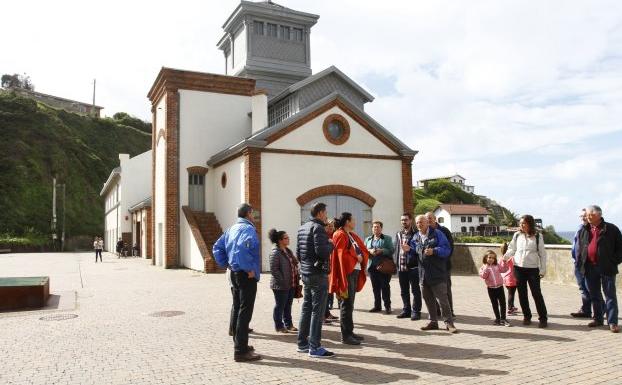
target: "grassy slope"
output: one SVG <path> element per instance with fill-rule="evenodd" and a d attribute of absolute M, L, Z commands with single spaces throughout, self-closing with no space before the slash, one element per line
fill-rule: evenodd
<path fill-rule="evenodd" d="M 97 119 L 57 110 L 31 100 L 0 92 L 0 202 L 0 233 L 10 233 L 20 235 L 31 232 L 49 234 L 52 206 L 52 175 L 56 174 L 58 183 L 67 183 L 67 197 L 66 230 L 67 236 L 78 235 L 101 234 L 103 229 L 103 201 L 99 195 L 103 183 L 113 168 L 118 166 L 118 153 L 128 153 L 133 156 L 148 150 L 151 145 L 151 136 L 117 123 L 111 119 Z"/>

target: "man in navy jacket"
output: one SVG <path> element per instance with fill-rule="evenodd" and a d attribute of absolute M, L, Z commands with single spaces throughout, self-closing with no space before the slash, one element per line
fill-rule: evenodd
<path fill-rule="evenodd" d="M 451 252 L 450 244 L 442 231 L 430 227 L 427 217 L 423 215 L 418 215 L 415 220 L 417 231 L 409 243 L 409 258 L 418 258 L 420 282 L 422 289 L 422 295 L 427 307 L 430 318 L 429 324 L 420 328 L 424 330 L 438 330 L 437 300 L 441 307 L 441 314 L 445 321 L 446 329 L 453 334 L 457 332 L 453 322 L 447 291 L 447 259 Z"/>
<path fill-rule="evenodd" d="M 253 348 L 248 345 L 248 335 L 249 325 L 253 312 L 258 282 L 260 277 L 260 244 L 252 218 L 253 210 L 251 206 L 245 203 L 238 208 L 238 221 L 228 229 L 224 233 L 215 243 L 213 249 L 213 254 L 217 264 L 222 267 L 228 267 L 231 271 L 233 306 L 235 312 L 237 308 L 237 321 L 234 326 L 233 334 L 234 346 L 234 361 L 241 362 L 260 360 L 261 356 L 255 353 Z"/>

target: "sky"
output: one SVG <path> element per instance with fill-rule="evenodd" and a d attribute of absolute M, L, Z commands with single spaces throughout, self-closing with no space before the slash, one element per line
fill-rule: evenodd
<path fill-rule="evenodd" d="M 551 1 L 463 1 L 423 0 L 411 1 L 315 0 L 281 0 L 276 3 L 321 16 L 311 33 L 311 63 L 314 74 L 334 64 L 377 98 L 364 109 L 373 117 L 412 148 L 419 151 L 413 163 L 413 180 L 460 173 L 477 193 L 488 196 L 518 214 L 531 214 L 560 231 L 577 228 L 579 209 L 593 203 L 602 206 L 605 219 L 622 226 L 622 4 L 621 0 Z M 91 102 L 93 78 L 97 79 L 97 104 L 104 106 L 106 116 L 121 111 L 150 120 L 150 106 L 146 96 L 161 66 L 224 74 L 224 57 L 215 45 L 222 35 L 222 24 L 239 3 L 232 0 L 125 1 L 111 0 L 106 2 L 21 0 L 8 2 L 2 6 L 0 73 L 28 73 L 38 91 L 87 102 Z"/>

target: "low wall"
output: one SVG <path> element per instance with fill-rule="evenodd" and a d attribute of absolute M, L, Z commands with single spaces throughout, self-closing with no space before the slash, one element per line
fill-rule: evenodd
<path fill-rule="evenodd" d="M 576 280 L 574 274 L 574 266 L 572 262 L 570 245 L 545 245 L 547 256 L 547 271 L 544 280 L 549 282 L 576 285 Z M 477 274 L 482 264 L 482 260 L 483 256 L 487 250 L 494 250 L 499 256 L 501 244 L 456 243 L 452 259 L 452 272 L 467 274 Z M 617 290 L 622 289 L 622 276 L 618 273 L 617 282 Z"/>

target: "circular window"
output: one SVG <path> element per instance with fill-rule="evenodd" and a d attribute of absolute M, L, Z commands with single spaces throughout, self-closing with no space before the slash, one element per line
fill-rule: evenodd
<path fill-rule="evenodd" d="M 350 132 L 348 121 L 342 116 L 337 114 L 334 114 L 327 117 L 324 121 L 323 128 L 324 134 L 327 140 L 331 143 L 336 145 L 340 145 L 344 143 L 348 140 Z"/>
<path fill-rule="evenodd" d="M 227 176 L 225 172 L 223 172 L 221 178 L 221 184 L 222 188 L 225 188 L 227 183 Z"/>

